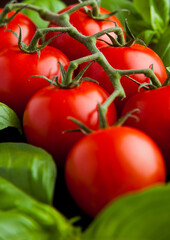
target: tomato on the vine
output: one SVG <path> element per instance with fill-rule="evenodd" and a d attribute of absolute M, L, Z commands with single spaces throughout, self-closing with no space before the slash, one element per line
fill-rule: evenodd
<path fill-rule="evenodd" d="M 162 83 L 166 80 L 167 76 L 165 67 L 162 61 L 158 55 L 151 49 L 142 45 L 138 44 L 134 44 L 128 48 L 127 46 L 123 47 L 105 47 L 100 50 L 104 55 L 112 67 L 116 69 L 125 70 L 136 69 L 140 69 L 151 68 L 153 65 L 153 70 L 158 79 Z M 96 62 L 93 62 L 87 70 L 84 75 L 92 78 L 98 81 L 100 85 L 104 88 L 111 94 L 114 90 L 113 86 L 109 78 L 102 67 Z M 139 85 L 127 77 L 122 75 L 121 82 L 123 87 L 125 91 L 126 97 L 122 100 L 116 98 L 115 102 L 118 113 L 120 113 L 125 102 L 133 95 L 138 92 Z M 150 79 L 143 74 L 133 74 L 129 76 L 141 84 L 150 82 Z M 82 64 L 82 68 L 85 66 Z"/>
<path fill-rule="evenodd" d="M 163 154 L 167 167 L 167 171 L 170 175 L 170 149 L 169 145 L 170 141 L 170 86 L 165 86 L 160 88 L 139 93 L 130 98 L 125 105 L 122 112 L 122 116 L 133 109 L 137 108 L 140 110 L 134 114 L 137 116 L 138 120 L 132 118 L 128 118 L 124 125 L 132 126 L 141 130 L 148 134 L 157 144 L 161 150 Z"/>
<path fill-rule="evenodd" d="M 21 27 L 22 35 L 22 40 L 25 44 L 29 44 L 31 41 L 36 31 L 36 26 L 30 18 L 23 14 L 24 13 L 19 12 L 10 22 L 5 25 L 7 26 L 0 26 L 0 50 L 4 49 L 5 48 L 9 48 L 9 47 L 18 45 L 18 38 L 11 32 L 7 30 L 11 30 L 15 32 L 19 35 L 19 30 L 20 32 L 19 26 Z M 10 18 L 15 12 L 16 11 L 11 11 L 11 12 L 7 14 L 7 18 Z M 3 9 L 0 9 L 0 13 L 1 13 Z"/>
<path fill-rule="evenodd" d="M 55 86 L 46 87 L 37 92 L 29 101 L 24 112 L 23 123 L 24 130 L 26 138 L 29 143 L 43 148 L 53 155 L 56 165 L 63 166 L 67 155 L 72 146 L 83 136 L 82 132 L 62 132 L 72 129 L 77 129 L 78 127 L 72 120 L 68 119 L 69 116 L 74 118 L 80 121 L 86 125 L 91 129 L 99 129 L 98 110 L 98 104 L 102 104 L 109 96 L 107 92 L 97 84 L 92 82 L 83 81 L 79 86 L 72 88 L 63 89 Z M 116 112 L 114 104 L 112 103 L 107 110 L 106 117 L 110 125 L 116 121 Z"/>
<path fill-rule="evenodd" d="M 52 80 L 53 76 L 59 76 L 60 80 L 60 70 L 58 62 L 62 64 L 65 69 L 67 69 L 69 62 L 68 58 L 60 51 L 50 46 L 46 46 L 45 48 L 41 50 L 39 57 L 37 53 L 33 53 L 29 54 L 22 51 L 17 47 L 12 47 L 1 52 L 0 53 L 0 101 L 6 104 L 14 110 L 21 119 L 27 102 L 33 94 L 41 88 L 42 88 L 50 84 L 44 78 L 36 77 L 28 78 L 34 75 L 42 75 Z"/>
<path fill-rule="evenodd" d="M 116 25 L 122 28 L 122 31 L 125 38 L 125 35 L 122 24 L 120 22 L 117 17 L 113 15 L 105 20 L 97 20 L 87 15 L 87 14 L 83 8 L 81 8 L 70 15 L 70 23 L 82 34 L 86 36 L 89 36 L 106 29 L 115 27 Z M 68 34 L 64 33 L 52 40 L 53 41 L 49 44 L 59 49 L 66 54 L 70 60 L 78 59 L 79 58 L 87 55 L 90 53 L 88 49 L 81 43 L 69 36 Z M 99 48 L 107 45 L 104 41 L 97 40 L 97 47 Z M 99 13 L 102 14 L 106 14 L 110 13 L 109 11 L 101 7 L 99 9 Z M 106 34 L 102 36 L 99 38 L 110 43 L 111 42 L 108 36 Z M 53 37 L 53 36 L 57 34 L 57 32 L 51 32 L 46 35 L 46 38 L 49 39 Z M 65 8 L 58 13 L 63 13 L 71 8 L 76 5 L 70 5 Z M 50 22 L 49 27 L 55 27 L 58 26 L 54 23 L 51 23 Z M 117 38 L 115 33 L 111 33 L 109 34 L 115 38 Z"/>
<path fill-rule="evenodd" d="M 153 185 L 165 182 L 166 173 L 164 161 L 161 152 L 153 140 L 144 133 L 134 128 L 126 127 L 109 127 L 111 128 L 101 129 L 85 136 L 76 143 L 68 155 L 65 167 L 65 177 L 67 186 L 70 193 L 75 201 L 83 211 L 93 217 L 101 211 L 105 206 L 118 197 L 124 194 L 131 193 L 135 191 L 140 190 Z"/>

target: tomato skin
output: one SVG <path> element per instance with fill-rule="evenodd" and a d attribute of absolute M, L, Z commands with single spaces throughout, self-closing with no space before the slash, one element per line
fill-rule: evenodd
<path fill-rule="evenodd" d="M 89 17 L 85 12 L 83 8 L 80 9 L 70 15 L 70 23 L 81 33 L 86 36 L 89 36 L 108 28 L 115 27 L 115 23 L 122 28 L 125 38 L 125 35 L 122 24 L 120 22 L 115 16 L 109 17 L 107 20 L 103 21 L 96 20 Z M 58 48 L 59 49 L 66 54 L 70 60 L 74 60 L 87 55 L 91 52 L 81 43 L 71 37 L 67 34 L 64 33 L 54 39 L 53 40 L 50 44 L 51 45 Z M 104 46 L 108 45 L 102 41 L 97 40 L 97 47 L 99 48 L 103 46 Z M 101 7 L 100 6 L 99 10 L 101 14 L 106 14 L 110 13 L 109 11 Z M 76 5 L 70 5 L 65 8 L 61 11 L 59 13 L 65 12 L 65 11 L 70 9 L 71 8 Z M 48 33 L 47 35 L 47 39 L 49 39 L 55 35 L 57 34 L 54 32 L 52 33 Z M 110 44 L 110 39 L 105 35 L 100 37 L 100 39 L 107 40 Z M 53 23 L 49 23 L 49 27 L 56 27 L 57 25 Z M 116 37 L 115 33 L 110 33 L 110 35 L 111 35 L 116 38 Z"/>
<path fill-rule="evenodd" d="M 58 61 L 62 63 L 65 69 L 69 66 L 69 61 L 67 57 L 61 52 L 53 47 L 48 46 L 41 50 L 40 59 L 37 53 L 29 54 L 23 52 L 17 47 L 6 49 L 0 53 L 0 101 L 6 104 L 14 110 L 22 120 L 22 117 L 26 104 L 32 95 L 41 88 L 49 85 L 49 83 L 44 79 L 38 77 L 28 78 L 34 75 L 43 75 L 51 79 L 56 75 L 59 75 L 59 79 L 61 78 L 60 73 Z"/>
<path fill-rule="evenodd" d="M 22 40 L 25 44 L 29 44 L 31 42 L 32 38 L 34 35 L 36 30 L 36 26 L 32 21 L 32 20 L 25 15 L 21 13 L 19 13 L 14 17 L 15 18 L 8 23 L 7 24 L 5 28 L 5 26 L 1 26 L 0 29 L 0 50 L 11 47 L 12 46 L 17 46 L 18 44 L 18 40 L 16 36 L 11 32 L 4 30 L 7 29 L 11 30 L 15 32 L 19 35 L 19 26 L 21 27 L 22 33 Z M 11 11 L 11 12 L 7 14 L 7 16 L 8 18 L 12 16 L 15 12 L 16 11 Z M 0 13 L 1 13 L 3 9 L 0 9 Z"/>
<path fill-rule="evenodd" d="M 74 145 L 67 158 L 65 168 L 65 177 L 67 186 L 70 193 L 75 201 L 84 212 L 94 217 L 109 203 L 118 197 L 131 192 L 134 191 L 140 190 L 153 185 L 165 182 L 165 167 L 162 155 L 159 149 L 152 139 L 139 130 L 127 127 L 113 127 L 111 128 L 103 129 L 87 135 Z"/>
<path fill-rule="evenodd" d="M 68 152 L 76 141 L 81 138 L 84 134 L 80 132 L 75 132 L 63 133 L 63 131 L 73 129 L 79 128 L 77 125 L 67 118 L 69 116 L 73 117 L 82 122 L 87 126 L 92 129 L 99 129 L 98 114 L 98 108 L 97 104 L 103 103 L 107 98 L 109 96 L 107 92 L 95 83 L 89 82 L 82 82 L 79 86 L 71 89 L 60 89 L 56 87 L 52 86 L 42 89 L 33 96 L 28 103 L 24 113 L 23 122 L 24 131 L 28 142 L 32 144 L 43 148 L 53 155 L 54 159 L 59 166 L 63 166 Z M 113 102 L 109 107 L 106 116 L 109 124 L 113 124 L 116 120 L 116 111 Z"/>
<path fill-rule="evenodd" d="M 131 110 L 137 108 L 139 109 L 139 112 L 134 113 L 138 118 L 138 122 L 133 118 L 128 118 L 124 125 L 132 126 L 139 129 L 143 131 L 149 135 L 157 144 L 161 150 L 163 154 L 167 167 L 167 171 L 170 175 L 170 150 L 169 146 L 170 138 L 170 86 L 166 86 L 157 89 L 139 93 L 130 98 L 123 108 L 122 115 L 124 115 Z"/>
<path fill-rule="evenodd" d="M 158 55 L 151 49 L 142 45 L 138 44 L 134 44 L 130 47 L 105 47 L 100 49 L 113 68 L 122 70 L 139 69 L 150 68 L 153 63 L 154 72 L 158 79 L 162 83 L 166 80 L 167 76 L 165 67 L 162 61 Z M 92 78 L 98 81 L 100 85 L 110 93 L 112 93 L 114 90 L 113 86 L 107 75 L 101 66 L 97 62 L 93 62 L 87 70 L 84 75 Z M 115 103 L 119 115 L 125 103 L 130 97 L 138 92 L 139 85 L 135 83 L 131 80 L 125 76 L 121 76 L 121 82 L 123 87 L 125 91 L 126 97 L 122 100 L 116 99 Z M 140 83 L 148 83 L 151 81 L 146 77 L 142 74 L 135 74 L 130 76 Z M 84 64 L 80 67 L 83 68 Z"/>

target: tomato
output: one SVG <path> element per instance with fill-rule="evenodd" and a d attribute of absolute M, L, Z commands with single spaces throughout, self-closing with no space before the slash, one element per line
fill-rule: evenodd
<path fill-rule="evenodd" d="M 115 27 L 115 23 L 116 24 L 122 28 L 124 34 L 124 32 L 123 28 L 119 20 L 114 16 L 110 17 L 106 20 L 101 21 L 90 18 L 86 13 L 82 7 L 80 10 L 78 10 L 70 15 L 70 23 L 82 34 L 86 36 L 89 36 L 94 34 L 105 29 Z M 70 60 L 78 59 L 79 58 L 87 55 L 90 53 L 88 49 L 81 43 L 71 37 L 67 34 L 64 33 L 54 39 L 53 40 L 50 44 L 51 45 L 58 48 L 59 49 L 66 54 Z M 110 13 L 109 11 L 101 7 L 100 6 L 99 11 L 102 14 L 106 14 Z M 100 47 L 108 45 L 102 41 L 97 40 L 97 47 Z M 110 40 L 107 35 L 104 35 L 99 38 L 109 42 L 111 41 Z M 55 31 L 47 34 L 47 39 L 49 39 L 55 35 L 56 35 Z M 76 5 L 70 5 L 65 8 L 61 11 L 58 13 L 62 13 Z M 49 27 L 55 27 L 58 26 L 54 23 L 51 23 L 50 22 Z M 110 33 L 110 35 L 111 35 L 116 38 L 116 37 L 115 33 Z"/>
<path fill-rule="evenodd" d="M 7 29 L 11 30 L 15 32 L 19 35 L 19 26 L 21 27 L 22 33 L 22 40 L 25 44 L 29 44 L 36 30 L 36 26 L 32 21 L 31 19 L 30 19 L 25 15 L 21 13 L 19 13 L 14 17 L 15 18 L 8 23 L 7 24 L 5 28 L 5 26 L 1 26 L 0 29 L 0 50 L 4 49 L 5 48 L 9 48 L 9 47 L 18 45 L 18 40 L 16 36 L 11 32 L 5 30 Z M 12 11 L 6 15 L 9 18 L 16 12 Z M 0 13 L 1 13 L 3 9 L 0 9 Z"/>
<path fill-rule="evenodd" d="M 128 112 L 133 109 L 138 108 L 140 111 L 134 114 L 138 117 L 138 122 L 133 118 L 128 118 L 125 124 L 129 126 L 132 126 L 141 130 L 148 134 L 157 144 L 161 150 L 164 156 L 166 162 L 168 175 L 170 172 L 170 150 L 169 146 L 170 138 L 170 86 L 166 86 L 157 89 L 139 93 L 130 98 L 123 108 L 122 115 L 126 114 Z"/>
<path fill-rule="evenodd" d="M 134 44 L 130 47 L 107 47 L 100 49 L 113 68 L 122 70 L 139 69 L 150 68 L 153 63 L 153 69 L 155 74 L 158 78 L 161 83 L 162 83 L 166 80 L 167 76 L 165 67 L 162 61 L 158 55 L 151 49 L 142 45 L 138 44 Z M 111 94 L 114 90 L 113 86 L 107 75 L 101 66 L 97 62 L 93 62 L 84 75 L 92 78 L 98 81 L 100 85 L 104 88 Z M 131 80 L 125 76 L 121 76 L 121 82 L 123 87 L 125 91 L 126 97 L 122 100 L 116 99 L 115 103 L 119 116 L 125 102 L 133 95 L 138 92 L 139 86 Z M 133 74 L 129 76 L 138 82 L 142 84 L 143 83 L 148 83 L 151 81 L 143 74 Z M 81 65 L 84 67 L 84 64 Z"/>
<path fill-rule="evenodd" d="M 159 149 L 152 139 L 139 130 L 128 127 L 111 127 L 106 129 L 102 129 L 91 134 L 87 135 L 76 143 L 68 155 L 65 167 L 65 177 L 67 186 L 70 193 L 75 201 L 84 212 L 94 217 L 108 204 L 113 201 L 118 197 L 131 192 L 143 189 L 152 185 L 165 182 L 165 167 L 162 155 Z"/>
<path fill-rule="evenodd" d="M 73 129 L 77 129 L 78 127 L 72 120 L 68 119 L 68 115 L 69 116 L 73 117 L 82 122 L 90 128 L 95 129 L 99 128 L 98 115 L 98 103 L 101 104 L 107 99 L 108 93 L 96 83 L 85 81 L 87 82 L 83 82 L 77 87 L 69 89 L 61 89 L 54 86 L 47 87 L 42 89 L 33 96 L 28 103 L 25 110 L 23 120 L 23 125 L 26 138 L 29 143 L 43 148 L 52 154 L 58 166 L 64 166 L 65 159 L 69 151 L 75 142 L 83 136 L 83 133 L 77 132 L 71 132 L 63 133 L 63 131 Z M 114 104 L 112 103 L 109 107 L 106 116 L 109 124 L 113 124 L 116 120 L 116 113 Z"/>
<path fill-rule="evenodd" d="M 58 61 L 62 63 L 65 69 L 68 67 L 69 61 L 67 57 L 61 52 L 53 47 L 47 46 L 41 52 L 39 57 L 37 53 L 28 54 L 22 51 L 17 47 L 6 49 L 0 53 L 0 101 L 6 104 L 10 107 L 17 113 L 21 119 L 27 102 L 33 94 L 41 88 L 50 84 L 44 79 L 37 77 L 29 78 L 30 76 L 37 75 L 43 75 L 51 79 L 58 74 L 60 79 L 60 73 Z"/>

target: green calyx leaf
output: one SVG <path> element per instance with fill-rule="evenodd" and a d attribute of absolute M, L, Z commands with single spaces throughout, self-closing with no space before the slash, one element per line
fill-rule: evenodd
<path fill-rule="evenodd" d="M 50 83 L 55 86 L 64 89 L 69 89 L 79 86 L 82 82 L 83 81 L 91 81 L 97 83 L 96 81 L 92 79 L 87 77 L 83 78 L 82 77 L 85 72 L 91 64 L 94 61 L 92 61 L 86 65 L 73 79 L 71 79 L 72 75 L 68 77 L 67 74 L 68 69 L 66 72 L 63 66 L 60 62 L 58 62 L 60 70 L 61 76 L 61 83 L 59 80 L 58 76 L 54 76 L 52 80 L 47 78 L 47 77 L 40 75 L 34 75 L 30 77 L 39 77 L 43 78 Z M 73 64 L 74 66 L 74 63 Z"/>
<path fill-rule="evenodd" d="M 98 38 L 97 40 L 105 42 L 106 44 L 112 47 L 121 47 L 125 46 L 123 45 L 118 41 L 116 40 L 118 39 L 116 39 L 108 33 L 105 34 L 109 37 L 109 38 L 111 41 L 111 43 L 108 42 L 102 39 Z"/>
<path fill-rule="evenodd" d="M 138 91 L 142 88 L 144 88 L 146 90 L 150 90 L 158 88 L 158 87 L 153 84 L 151 80 L 150 81 L 149 83 L 140 83 L 131 77 L 127 75 L 125 75 L 125 76 L 134 82 L 139 85 Z"/>
<path fill-rule="evenodd" d="M 38 200 L 47 204 L 51 204 L 53 199 L 54 188 L 56 177 L 56 167 L 51 155 L 42 149 L 25 143 L 0 143 L 0 176 L 9 181 L 16 186 L 26 193 Z"/>
<path fill-rule="evenodd" d="M 77 129 L 72 129 L 65 131 L 64 132 L 64 133 L 69 132 L 78 132 L 76 131 L 81 132 L 85 134 L 88 134 L 93 132 L 94 131 L 90 129 L 80 121 L 74 118 L 69 116 L 68 119 L 72 121 L 78 126 L 80 127 Z"/>
<path fill-rule="evenodd" d="M 11 17 L 7 18 L 6 15 L 1 18 L 1 17 L 3 13 L 0 14 L 0 26 L 6 26 L 7 24 L 8 23 L 14 19 L 14 18 L 18 13 L 18 12 L 22 11 L 20 9 L 16 11 Z M 12 10 L 8 9 L 10 10 L 4 9 L 7 10 L 7 13 L 11 11 Z"/>
<path fill-rule="evenodd" d="M 4 103 L 0 103 L 0 130 L 2 130 L 8 127 L 12 127 L 17 128 L 21 135 L 23 133 L 21 124 L 19 119 L 15 112 L 5 104 Z"/>
<path fill-rule="evenodd" d="M 92 63 L 93 62 L 95 61 L 92 61 L 90 62 L 79 72 L 75 78 L 74 77 L 72 81 L 75 83 L 77 82 L 78 83 L 82 81 L 83 80 L 96 82 L 96 81 L 90 78 L 82 78 L 84 74 L 89 67 Z"/>
<path fill-rule="evenodd" d="M 137 109 L 133 109 L 133 110 L 129 112 L 125 115 L 119 118 L 116 123 L 115 122 L 113 126 L 121 126 L 125 123 L 127 119 L 131 117 L 132 119 L 133 117 L 136 121 L 140 121 L 139 120 L 138 116 L 133 113 L 138 113 L 140 110 L 136 108 Z"/>
<path fill-rule="evenodd" d="M 101 21 L 106 20 L 110 17 L 120 12 L 128 12 L 128 10 L 126 9 L 121 9 L 117 10 L 108 14 L 100 14 L 97 16 L 93 15 L 93 12 L 90 10 L 87 11 L 88 16 L 96 20 Z"/>

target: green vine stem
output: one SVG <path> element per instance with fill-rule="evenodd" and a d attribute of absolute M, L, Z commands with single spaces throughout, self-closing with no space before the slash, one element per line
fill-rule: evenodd
<path fill-rule="evenodd" d="M 109 32 L 114 32 L 118 33 L 119 41 L 124 42 L 122 30 L 121 28 L 116 26 L 112 29 L 105 30 L 99 33 L 97 33 L 91 36 L 85 36 L 78 31 L 69 21 L 69 15 L 73 12 L 79 9 L 88 5 L 95 9 L 98 7 L 98 2 L 95 0 L 84 0 L 84 1 L 76 5 L 72 8 L 65 12 L 60 14 L 54 13 L 44 8 L 38 7 L 30 4 L 18 3 L 11 3 L 6 6 L 0 15 L 0 22 L 6 13 L 14 9 L 26 8 L 34 11 L 38 12 L 41 18 L 48 21 L 53 22 L 62 27 L 60 28 L 48 29 L 39 30 L 34 37 L 29 48 L 30 49 L 35 46 L 35 43 L 40 35 L 44 34 L 49 31 L 57 31 L 61 30 L 61 32 L 67 32 L 69 35 L 83 44 L 88 48 L 92 55 L 85 58 L 80 59 L 70 62 L 70 65 L 68 69 L 67 76 L 67 81 L 70 81 L 74 70 L 77 65 L 84 61 L 96 60 L 100 64 L 107 74 L 110 79 L 117 94 L 118 93 L 121 98 L 125 97 L 125 93 L 123 88 L 120 82 L 121 75 L 136 74 L 144 74 L 152 80 L 155 86 L 160 87 L 160 82 L 151 69 L 127 70 L 121 70 L 115 69 L 110 65 L 105 57 L 96 46 L 96 42 L 98 37 Z"/>

